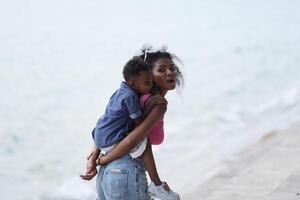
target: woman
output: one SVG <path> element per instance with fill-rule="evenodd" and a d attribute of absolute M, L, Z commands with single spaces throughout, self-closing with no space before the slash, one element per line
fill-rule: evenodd
<path fill-rule="evenodd" d="M 167 109 L 167 104 L 157 104 L 151 111 L 141 124 L 137 127 L 125 138 L 107 155 L 101 157 L 98 161 L 99 151 L 95 146 L 92 152 L 88 157 L 88 161 L 86 174 L 81 176 L 83 179 L 88 180 L 92 179 L 97 173 L 96 164 L 99 161 L 102 166 L 98 175 L 97 184 L 98 200 L 105 200 L 124 199 L 133 200 L 147 200 L 151 198 L 147 195 L 147 182 L 144 165 L 141 159 L 132 159 L 128 153 L 140 142 L 146 137 L 154 125 L 162 119 Z M 160 51 L 150 52 L 149 49 L 145 49 L 139 57 L 150 64 L 153 75 L 154 90 L 151 94 L 157 94 L 164 98 L 169 90 L 174 90 L 176 85 L 181 85 L 183 79 L 180 71 L 173 61 L 173 60 L 178 58 L 166 51 Z M 151 98 L 147 101 L 151 101 Z"/>

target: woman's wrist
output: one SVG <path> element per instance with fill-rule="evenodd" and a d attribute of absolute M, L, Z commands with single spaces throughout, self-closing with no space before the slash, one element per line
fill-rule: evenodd
<path fill-rule="evenodd" d="M 108 155 L 104 155 L 100 154 L 100 155 L 96 162 L 97 164 L 102 165 L 107 164 L 109 161 L 109 156 Z"/>
<path fill-rule="evenodd" d="M 94 151 L 92 151 L 88 158 L 88 160 L 92 160 L 96 161 L 99 155 L 100 154 Z"/>

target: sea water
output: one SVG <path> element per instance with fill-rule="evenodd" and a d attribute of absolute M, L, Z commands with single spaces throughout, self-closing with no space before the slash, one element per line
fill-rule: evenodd
<path fill-rule="evenodd" d="M 240 151 L 256 141 L 268 132 L 284 128 L 299 119 L 300 109 L 300 37 L 298 1 L 188 1 L 66 1 L 21 1 L 13 0 L 0 3 L 0 86 L 1 90 L 0 105 L 0 167 L 0 177 L 1 199 L 28 200 L 83 200 L 96 198 L 95 180 L 88 182 L 80 180 L 79 175 L 84 173 L 87 155 L 92 147 L 91 130 L 103 112 L 110 96 L 119 86 L 122 79 L 122 68 L 126 61 L 138 53 L 143 44 L 150 43 L 155 49 L 167 44 L 170 51 L 179 56 L 184 64 L 177 63 L 184 75 L 185 83 L 184 88 L 167 93 L 168 110 L 165 116 L 165 142 L 153 150 L 160 175 L 175 190 L 183 194 L 198 187 L 221 170 L 223 161 L 232 159 Z"/>

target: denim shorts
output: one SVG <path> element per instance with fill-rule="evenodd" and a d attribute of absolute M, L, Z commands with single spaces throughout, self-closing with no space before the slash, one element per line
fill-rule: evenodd
<path fill-rule="evenodd" d="M 150 196 L 147 195 L 146 191 L 148 186 L 147 181 L 144 164 L 140 158 L 134 159 L 128 154 L 118 159 L 113 161 L 106 165 L 102 165 L 98 174 L 96 184 L 98 196 L 98 200 L 150 200 Z"/>

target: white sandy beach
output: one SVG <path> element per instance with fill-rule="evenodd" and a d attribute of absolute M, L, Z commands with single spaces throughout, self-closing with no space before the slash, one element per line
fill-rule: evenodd
<path fill-rule="evenodd" d="M 274 130 L 274 131 L 267 134 L 256 143 L 248 147 L 238 154 L 232 160 L 222 163 L 223 169 L 218 172 L 214 177 L 204 183 L 192 192 L 183 196 L 183 199 L 194 200 L 206 199 L 207 200 L 231 200 L 235 199 L 242 200 L 277 200 L 300 199 L 300 140 L 300 122 L 297 122 L 287 129 L 279 131 Z"/>

